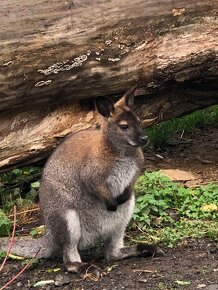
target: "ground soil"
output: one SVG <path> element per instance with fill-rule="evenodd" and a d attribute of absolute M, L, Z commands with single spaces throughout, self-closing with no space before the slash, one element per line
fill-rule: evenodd
<path fill-rule="evenodd" d="M 184 244 L 173 249 L 165 249 L 165 256 L 154 258 L 137 258 L 106 264 L 102 261 L 93 261 L 93 266 L 87 271 L 94 276 L 87 275 L 87 279 L 80 279 L 74 274 L 66 273 L 63 268 L 60 272 L 52 273 L 46 272 L 53 268 L 62 267 L 61 262 L 47 261 L 42 262 L 33 270 L 29 270 L 22 274 L 8 289 L 37 289 L 32 286 L 37 282 L 43 280 L 52 280 L 61 281 L 62 285 L 58 287 L 53 284 L 38 288 L 40 289 L 52 289 L 91 290 L 112 290 L 116 289 L 137 290 L 147 289 L 151 290 L 158 289 L 163 290 L 170 289 L 197 289 L 218 290 L 218 249 L 214 242 L 204 239 L 202 240 L 188 241 Z M 1 285 L 15 275 L 22 266 L 19 262 L 15 263 L 10 261 L 5 265 L 1 280 Z M 96 272 L 101 272 L 101 277 L 98 277 L 98 281 L 94 281 Z M 179 281 L 191 283 L 187 286 L 178 285 Z"/>
<path fill-rule="evenodd" d="M 34 269 L 25 271 L 18 279 L 11 284 L 7 289 L 36 289 L 33 285 L 37 282 L 43 280 L 54 280 L 60 285 L 56 287 L 53 283 L 37 289 L 48 289 L 93 290 L 119 290 L 123 289 L 130 290 L 140 290 L 145 289 L 150 290 L 193 289 L 218 290 L 218 244 L 214 241 L 206 239 L 192 240 L 190 239 L 172 249 L 164 248 L 165 255 L 161 257 L 145 258 L 137 258 L 106 264 L 102 259 L 98 260 L 94 254 L 95 260 L 88 261 L 93 265 L 88 270 L 86 278 L 81 279 L 73 274 L 66 273 L 60 261 L 40 261 Z M 147 170 L 151 170 L 164 169 L 168 168 L 173 169 L 177 168 L 190 171 L 197 175 L 199 179 L 203 183 L 211 181 L 218 181 L 218 128 L 209 128 L 200 130 L 192 134 L 186 135 L 180 140 L 170 146 L 166 152 L 152 151 L 145 152 L 146 163 L 145 165 Z M 21 262 L 17 262 L 9 260 L 4 267 L 0 281 L 0 287 L 13 277 L 22 267 Z M 58 267 L 62 268 L 57 272 L 49 272 L 47 271 Z M 189 285 L 183 285 L 185 282 Z"/>
<path fill-rule="evenodd" d="M 170 141 L 170 144 L 165 151 L 159 151 L 147 150 L 145 153 L 145 169 L 149 171 L 154 171 L 158 169 L 176 169 L 178 168 L 184 170 L 193 172 L 201 181 L 203 183 L 207 183 L 211 181 L 218 182 L 218 127 L 208 127 L 206 128 L 198 129 L 194 132 L 188 134 L 184 133 L 182 138 L 176 138 Z"/>

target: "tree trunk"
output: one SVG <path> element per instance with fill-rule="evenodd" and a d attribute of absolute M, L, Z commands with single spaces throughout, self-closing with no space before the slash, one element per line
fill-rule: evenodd
<path fill-rule="evenodd" d="M 120 95 L 134 84 L 138 84 L 136 110 L 142 119 L 157 117 L 156 122 L 181 115 L 194 110 L 218 103 L 217 88 L 217 47 L 218 31 L 216 15 L 217 11 L 217 1 L 193 0 L 188 1 L 126 0 L 69 0 L 64 2 L 57 0 L 50 1 L 44 0 L 1 0 L 0 15 L 1 19 L 0 34 L 0 113 L 0 135 L 0 167 L 2 171 L 36 161 L 45 158 L 66 134 L 90 127 L 98 123 L 98 115 L 91 110 L 89 98 L 106 95 L 111 96 Z"/>

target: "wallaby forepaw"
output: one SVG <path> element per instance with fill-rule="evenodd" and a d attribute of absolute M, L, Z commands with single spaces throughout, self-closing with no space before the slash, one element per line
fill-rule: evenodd
<path fill-rule="evenodd" d="M 124 203 L 129 200 L 132 194 L 132 190 L 131 187 L 127 187 L 123 192 L 122 194 L 117 196 L 116 200 L 119 205 L 123 204 Z"/>
<path fill-rule="evenodd" d="M 116 200 L 112 200 L 110 201 L 106 201 L 106 207 L 108 211 L 116 211 L 117 209 L 117 207 L 118 205 Z"/>
<path fill-rule="evenodd" d="M 152 245 L 141 243 L 137 245 L 137 249 L 139 253 L 140 256 L 145 257 L 162 256 L 164 255 L 164 252 L 156 245 Z"/>

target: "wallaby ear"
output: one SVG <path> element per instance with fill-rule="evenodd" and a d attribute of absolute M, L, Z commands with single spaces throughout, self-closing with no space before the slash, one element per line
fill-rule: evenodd
<path fill-rule="evenodd" d="M 105 97 L 97 97 L 96 100 L 96 106 L 97 110 L 103 117 L 108 118 L 113 114 L 115 110 L 114 105 L 111 100 Z"/>
<path fill-rule="evenodd" d="M 133 87 L 126 92 L 123 96 L 116 104 L 116 106 L 123 106 L 132 107 L 134 102 L 134 96 L 135 98 L 134 94 L 137 87 L 138 86 L 135 86 Z"/>

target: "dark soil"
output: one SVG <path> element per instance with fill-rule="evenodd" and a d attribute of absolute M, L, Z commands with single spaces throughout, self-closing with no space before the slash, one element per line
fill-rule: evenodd
<path fill-rule="evenodd" d="M 98 262 L 93 262 L 93 266 L 87 271 L 94 276 L 87 275 L 87 279 L 79 279 L 75 274 L 67 273 L 62 268 L 59 272 L 47 273 L 53 268 L 62 267 L 61 263 L 50 261 L 43 261 L 39 263 L 35 269 L 24 272 L 8 289 L 36 289 L 32 286 L 37 282 L 43 280 L 52 280 L 61 281 L 62 286 L 55 286 L 53 283 L 37 289 L 47 289 L 95 290 L 119 290 L 123 289 L 130 290 L 140 290 L 145 289 L 152 290 L 157 289 L 161 290 L 182 289 L 197 289 L 218 290 L 218 248 L 214 242 L 205 239 L 194 241 L 190 240 L 183 245 L 173 249 L 165 249 L 165 256 L 154 258 L 137 258 L 106 264 L 102 261 Z M 9 261 L 4 268 L 1 280 L 1 286 L 16 274 L 22 267 L 20 262 L 13 262 Z M 95 282 L 96 274 L 101 272 L 101 276 Z M 177 284 L 186 282 L 191 284 L 184 286 Z"/>
<path fill-rule="evenodd" d="M 207 127 L 209 128 L 199 129 L 191 134 L 184 134 L 183 139 L 175 139 L 170 141 L 171 145 L 168 146 L 165 152 L 160 151 L 156 150 L 155 152 L 150 150 L 145 153 L 145 169 L 149 171 L 154 171 L 160 169 L 180 169 L 193 172 L 199 179 L 202 179 L 202 183 L 207 183 L 211 181 L 218 181 L 218 128 Z"/>
<path fill-rule="evenodd" d="M 61 262 L 53 261 L 40 261 L 33 270 L 27 270 L 15 281 L 6 289 L 59 289 L 82 290 L 119 290 L 123 289 L 130 290 L 140 290 L 145 289 L 150 290 L 195 289 L 218 290 L 218 244 L 207 239 L 201 239 L 199 240 L 189 240 L 178 246 L 172 249 L 168 248 L 164 249 L 165 255 L 161 257 L 131 259 L 107 264 L 101 259 L 91 261 L 92 266 L 88 269 L 87 277 L 83 279 L 78 278 L 76 275 L 65 272 Z M 172 169 L 177 168 L 190 171 L 196 174 L 203 183 L 218 180 L 218 128 L 206 128 L 198 131 L 191 135 L 190 134 L 172 146 L 164 153 L 159 151 L 153 152 L 148 151 L 145 153 L 146 161 L 146 169 L 150 171 L 164 168 L 168 168 Z M 8 260 L 0 276 L 0 288 L 9 280 L 16 275 L 22 267 L 21 262 Z M 52 280 L 59 281 L 59 286 L 55 286 L 53 282 L 43 287 L 34 288 L 34 284 L 42 280 Z M 62 269 L 57 272 L 47 272 L 57 267 Z"/>

